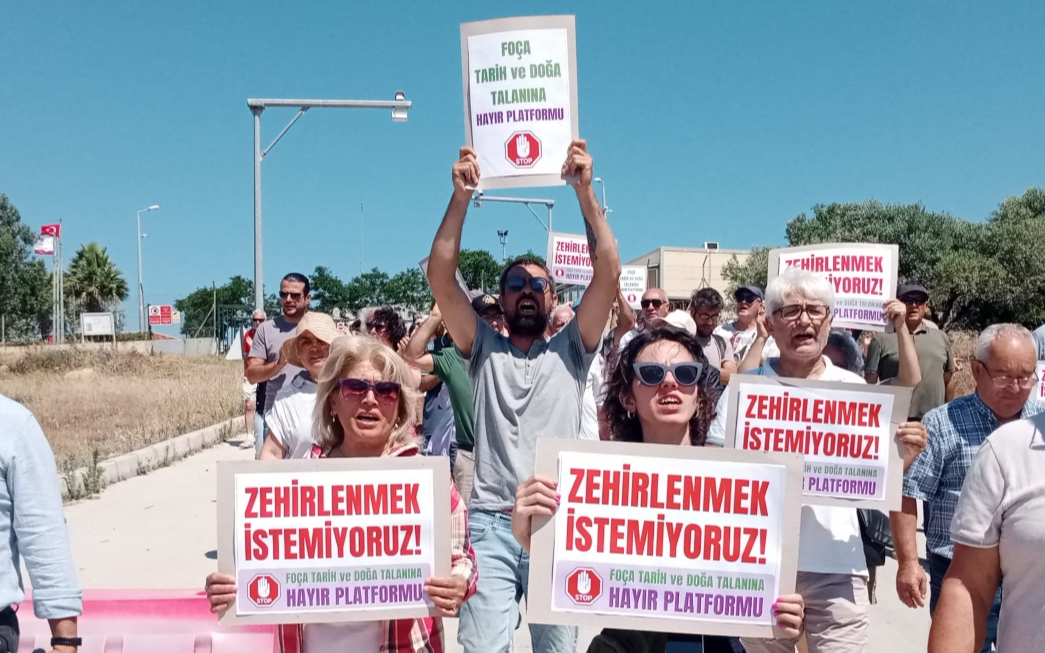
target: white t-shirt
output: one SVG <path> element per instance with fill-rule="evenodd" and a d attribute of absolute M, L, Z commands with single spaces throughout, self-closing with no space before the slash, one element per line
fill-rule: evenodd
<path fill-rule="evenodd" d="M 334 623 L 318 623 L 305 625 L 303 631 L 303 653 L 342 653 L 349 650 L 361 653 L 378 653 L 381 647 L 382 639 L 382 622 L 376 621 L 368 622 Z"/>
<path fill-rule="evenodd" d="M 733 322 L 716 327 L 714 333 L 726 338 L 732 346 L 735 362 L 739 365 L 744 359 L 757 336 L 757 329 L 753 324 L 750 329 L 743 331 L 738 330 Z M 773 337 L 770 336 L 764 346 L 762 356 L 763 361 L 779 356 L 779 350 Z"/>
<path fill-rule="evenodd" d="M 580 440 L 599 440 L 598 408 L 605 401 L 604 380 L 603 376 L 605 361 L 600 351 L 593 360 L 588 373 L 584 393 L 582 399 L 582 412 L 579 436 Z"/>
<path fill-rule="evenodd" d="M 313 444 L 313 421 L 316 398 L 316 384 L 303 376 L 297 376 L 287 385 L 280 389 L 266 418 L 267 429 L 285 450 L 287 459 L 302 459 L 307 457 Z"/>
<path fill-rule="evenodd" d="M 1045 584 L 1045 566 L 1041 562 L 1042 544 L 1045 538 L 1045 414 L 1003 424 L 989 436 L 977 453 L 967 474 L 950 527 L 952 541 L 976 548 L 998 548 L 1004 597 L 998 629 L 997 651 L 1045 651 L 1045 626 L 1042 619 L 1042 589 Z"/>
<path fill-rule="evenodd" d="M 856 510 L 851 508 L 803 505 L 801 519 L 798 571 L 819 573 L 867 575 L 866 563 Z M 716 408 L 716 416 L 709 428 L 707 443 L 711 445 L 724 446 L 728 392 L 723 392 Z M 861 384 L 866 383 L 862 377 L 834 365 L 824 355 L 825 371 L 817 380 Z M 765 366 L 748 374 L 778 375 L 770 366 L 776 359 L 767 359 Z"/>

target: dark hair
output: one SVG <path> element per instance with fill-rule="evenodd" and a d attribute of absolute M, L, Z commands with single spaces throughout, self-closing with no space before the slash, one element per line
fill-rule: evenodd
<path fill-rule="evenodd" d="M 304 285 L 304 295 L 310 295 L 311 289 L 310 282 L 307 276 L 300 273 L 292 272 L 283 277 L 282 281 L 287 281 L 301 283 Z"/>
<path fill-rule="evenodd" d="M 502 296 L 506 291 L 507 278 L 510 272 L 515 268 L 524 265 L 533 265 L 539 267 L 546 273 L 552 294 L 556 294 L 556 284 L 553 276 L 547 266 L 544 264 L 533 255 L 528 254 L 518 257 L 507 264 L 501 274 L 499 286 Z"/>
<path fill-rule="evenodd" d="M 386 327 L 386 333 L 393 348 L 397 347 L 399 343 L 405 336 L 407 332 L 405 324 L 399 314 L 391 306 L 383 306 L 371 312 L 367 317 L 367 325 L 369 331 L 369 324 L 375 321 L 383 323 Z"/>
<path fill-rule="evenodd" d="M 833 347 L 837 349 L 842 353 L 844 361 L 844 369 L 862 376 L 865 364 L 863 355 L 858 343 L 845 329 L 836 327 L 831 329 L 826 347 Z"/>
<path fill-rule="evenodd" d="M 716 290 L 712 288 L 702 288 L 693 292 L 690 301 L 690 308 L 694 310 L 705 307 L 721 309 L 724 305 L 724 301 L 722 295 Z"/>
<path fill-rule="evenodd" d="M 710 367 L 701 347 L 695 337 L 684 331 L 670 326 L 659 326 L 644 331 L 635 336 L 619 354 L 609 367 L 606 390 L 605 409 L 613 441 L 644 442 L 641 424 L 637 416 L 629 413 L 621 401 L 621 394 L 630 391 L 634 377 L 633 365 L 639 353 L 648 345 L 665 340 L 678 343 L 689 351 L 695 361 L 706 366 L 704 374 L 698 384 L 699 394 L 696 411 L 689 424 L 691 446 L 701 446 L 705 444 L 708 430 L 715 413 L 715 408 L 722 391 L 718 370 Z"/>

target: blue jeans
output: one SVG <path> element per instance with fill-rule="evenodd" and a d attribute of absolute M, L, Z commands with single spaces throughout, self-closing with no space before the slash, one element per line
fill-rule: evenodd
<path fill-rule="evenodd" d="M 941 593 L 943 579 L 951 563 L 950 559 L 930 552 L 927 556 L 929 564 L 931 592 L 930 601 L 930 616 L 934 614 Z M 1002 588 L 999 587 L 988 615 L 986 638 L 980 653 L 991 653 L 992 645 L 996 645 L 998 623 L 1002 599 Z"/>
<path fill-rule="evenodd" d="M 264 418 L 260 411 L 255 413 L 253 427 L 255 443 L 255 458 L 258 459 L 266 437 L 266 426 Z"/>
<path fill-rule="evenodd" d="M 458 641 L 466 653 L 506 653 L 511 650 L 512 634 L 519 622 L 519 599 L 528 594 L 529 559 L 511 533 L 511 515 L 483 510 L 469 511 L 469 532 L 479 572 L 477 591 L 461 608 L 458 635 Z M 532 651 L 536 653 L 575 653 L 577 634 L 575 627 L 530 624 Z"/>

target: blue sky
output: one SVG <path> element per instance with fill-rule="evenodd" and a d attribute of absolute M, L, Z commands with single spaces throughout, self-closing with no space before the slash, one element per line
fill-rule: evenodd
<path fill-rule="evenodd" d="M 459 23 L 509 15 L 572 13 L 577 15 L 580 126 L 606 183 L 613 227 L 625 260 L 662 245 L 697 246 L 710 239 L 732 249 L 783 242 L 785 221 L 821 202 L 852 201 L 915 202 L 968 219 L 984 219 L 1003 198 L 1045 183 L 1045 67 L 1040 42 L 1045 2 L 675 2 L 656 5 L 623 1 L 466 3 L 400 2 L 42 2 L 0 4 L 0 184 L 31 226 L 63 220 L 66 255 L 86 241 L 103 243 L 133 286 L 136 275 L 135 210 L 157 203 L 162 209 L 143 217 L 146 296 L 151 303 L 165 303 L 235 274 L 253 276 L 252 122 L 247 97 L 389 98 L 400 88 L 415 103 L 407 124 L 392 124 L 386 111 L 310 110 L 262 165 L 266 283 L 271 292 L 282 273 L 325 265 L 346 280 L 363 269 L 404 270 L 426 255 L 450 193 L 449 169 L 463 140 Z M 500 253 L 496 230 L 509 229 L 508 254 L 546 249 L 545 232 L 522 206 L 488 204 L 468 215 L 464 245 Z M 580 214 L 568 188 L 549 188 L 513 194 L 556 199 L 555 230 L 583 233 Z M 263 147 L 292 118 L 293 109 L 268 109 L 263 116 Z M 360 262 L 360 202 L 366 215 Z M 133 295 L 127 306 L 131 327 L 137 307 Z"/>

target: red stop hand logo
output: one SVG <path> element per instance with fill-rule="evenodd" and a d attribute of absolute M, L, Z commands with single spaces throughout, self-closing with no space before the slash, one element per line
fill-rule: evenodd
<path fill-rule="evenodd" d="M 266 574 L 260 574 L 252 579 L 248 585 L 248 596 L 252 603 L 259 607 L 269 607 L 275 604 L 278 600 L 280 596 L 280 587 L 279 583 L 273 576 Z"/>
<path fill-rule="evenodd" d="M 601 578 L 592 568 L 577 568 L 566 577 L 566 594 L 575 603 L 579 605 L 592 605 L 602 595 L 603 587 L 603 582 Z"/>
<path fill-rule="evenodd" d="M 542 145 L 539 139 L 528 131 L 514 133 L 505 144 L 506 158 L 516 168 L 532 168 L 542 156 Z"/>

